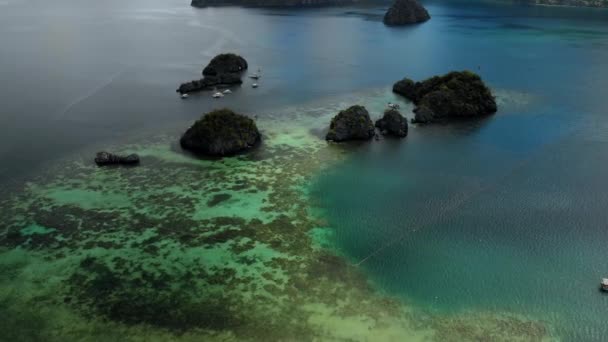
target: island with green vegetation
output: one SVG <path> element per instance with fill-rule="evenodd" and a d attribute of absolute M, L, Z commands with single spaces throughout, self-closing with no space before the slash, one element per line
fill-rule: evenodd
<path fill-rule="evenodd" d="M 199 120 L 194 123 L 183 135 L 180 140 L 181 147 L 196 153 L 213 156 L 221 156 L 232 155 L 252 148 L 260 141 L 261 136 L 255 123 L 252 119 L 234 112 L 228 109 L 219 109 L 206 114 Z"/>
<path fill-rule="evenodd" d="M 401 26 L 424 22 L 430 19 L 430 16 L 427 10 L 416 0 L 396 0 L 388 10 L 383 18 L 383 22 L 388 26 Z"/>
<path fill-rule="evenodd" d="M 242 73 L 248 69 L 248 62 L 242 57 L 233 53 L 223 53 L 214 57 L 202 71 L 203 78 L 183 83 L 175 91 L 182 94 L 204 90 L 210 90 L 217 87 L 236 85 L 242 84 Z"/>
<path fill-rule="evenodd" d="M 454 71 L 441 76 L 435 76 L 421 82 L 415 82 L 410 79 L 405 78 L 395 83 L 393 87 L 393 92 L 405 97 L 416 105 L 414 122 L 421 123 L 429 123 L 451 119 L 480 117 L 495 113 L 497 109 L 495 98 L 491 91 L 477 74 L 469 71 Z"/>
<path fill-rule="evenodd" d="M 196 7 L 230 6 L 262 7 L 310 7 L 331 6 L 353 4 L 358 2 L 358 0 L 192 0 L 191 6 Z"/>

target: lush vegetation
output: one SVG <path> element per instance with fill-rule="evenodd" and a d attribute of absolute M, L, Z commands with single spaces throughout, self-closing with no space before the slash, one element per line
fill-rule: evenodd
<path fill-rule="evenodd" d="M 219 109 L 206 114 L 184 133 L 180 141 L 182 147 L 189 150 L 207 155 L 219 156 L 230 155 L 249 149 L 258 143 L 261 137 L 256 125 L 252 119 L 243 115 L 237 114 L 228 109 Z"/>

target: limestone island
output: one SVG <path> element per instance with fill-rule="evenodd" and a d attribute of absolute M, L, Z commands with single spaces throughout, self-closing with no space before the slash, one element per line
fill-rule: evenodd
<path fill-rule="evenodd" d="M 383 19 L 384 24 L 388 26 L 398 26 L 407 25 L 424 22 L 430 19 L 430 16 L 426 9 L 416 0 L 396 0 L 388 10 Z"/>
<path fill-rule="evenodd" d="M 255 123 L 252 119 L 234 112 L 228 109 L 219 109 L 206 114 L 192 125 L 183 135 L 180 140 L 180 145 L 185 149 L 198 154 L 202 154 L 208 156 L 227 156 L 234 155 L 249 150 L 258 144 L 261 140 L 261 136 Z"/>
<path fill-rule="evenodd" d="M 191 6 L 201 8 L 219 6 L 233 6 L 256 7 L 312 7 L 333 6 L 348 5 L 357 3 L 359 0 L 192 0 Z"/>
<path fill-rule="evenodd" d="M 495 98 L 489 89 L 478 75 L 470 71 L 452 72 L 442 76 L 435 76 L 421 82 L 415 82 L 407 78 L 395 83 L 392 91 L 403 96 L 413 102 L 417 106 L 414 110 L 415 118 L 411 122 L 420 123 L 431 123 L 448 119 L 480 117 L 495 113 L 497 109 Z"/>
<path fill-rule="evenodd" d="M 226 86 L 242 84 L 241 74 L 249 67 L 247 61 L 241 56 L 231 53 L 216 55 L 202 71 L 203 78 L 198 80 L 194 80 L 180 85 L 176 91 L 182 94 L 186 94 L 192 92 L 211 89 L 218 86 Z"/>
<path fill-rule="evenodd" d="M 341 111 L 332 119 L 329 130 L 326 136 L 326 140 L 330 141 L 339 142 L 353 140 L 368 140 L 374 137 L 375 133 L 374 125 L 365 107 L 359 105 L 355 105 Z"/>
<path fill-rule="evenodd" d="M 399 111 L 393 108 L 390 108 L 384 111 L 383 117 L 379 119 L 375 122 L 375 126 L 379 129 L 382 134 L 401 138 L 406 137 L 408 133 L 408 124 L 406 118 L 401 115 Z"/>

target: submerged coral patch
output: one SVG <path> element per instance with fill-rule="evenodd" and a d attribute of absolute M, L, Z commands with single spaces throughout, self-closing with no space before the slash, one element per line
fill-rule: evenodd
<path fill-rule="evenodd" d="M 130 341 L 153 340 L 191 341 L 196 340 L 397 340 L 407 336 L 413 340 L 455 340 L 471 338 L 482 340 L 539 340 L 549 335 L 546 328 L 537 321 L 495 313 L 484 314 L 482 321 L 475 315 L 447 315 L 431 313 L 379 292 L 363 271 L 331 247 L 332 231 L 310 195 L 310 178 L 349 156 L 348 148 L 327 145 L 318 132 L 337 110 L 356 99 L 375 113 L 381 113 L 387 101 L 394 101 L 391 92 L 383 91 L 371 95 L 334 99 L 322 104 L 284 109 L 257 121 L 268 137 L 260 148 L 248 154 L 217 160 L 196 159 L 173 148 L 176 138 L 168 134 L 112 150 L 122 153 L 137 151 L 143 162 L 139 168 L 99 168 L 76 157 L 63 162 L 24 186 L 24 190 L 0 201 L 0 216 L 4 218 L 0 231 L 0 316 L 11 318 L 3 321 L 13 340 L 42 340 L 49 341 L 110 339 Z"/>

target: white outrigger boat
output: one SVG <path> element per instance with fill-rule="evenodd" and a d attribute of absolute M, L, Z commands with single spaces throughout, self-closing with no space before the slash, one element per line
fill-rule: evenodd
<path fill-rule="evenodd" d="M 249 75 L 249 78 L 256 80 L 260 79 L 261 77 L 261 75 L 260 75 L 256 73 L 257 74 Z"/>
<path fill-rule="evenodd" d="M 220 98 L 224 97 L 224 93 L 223 95 L 221 92 L 217 92 L 213 94 L 212 97 L 215 98 Z"/>
<path fill-rule="evenodd" d="M 390 102 L 387 104 L 389 108 L 394 109 L 399 109 L 400 107 L 398 104 L 394 104 Z"/>
<path fill-rule="evenodd" d="M 190 96 L 186 93 L 182 93 L 184 94 L 181 94 L 181 98 L 184 99 L 188 98 Z"/>
<path fill-rule="evenodd" d="M 603 278 L 600 285 L 600 290 L 608 292 L 608 278 Z"/>

